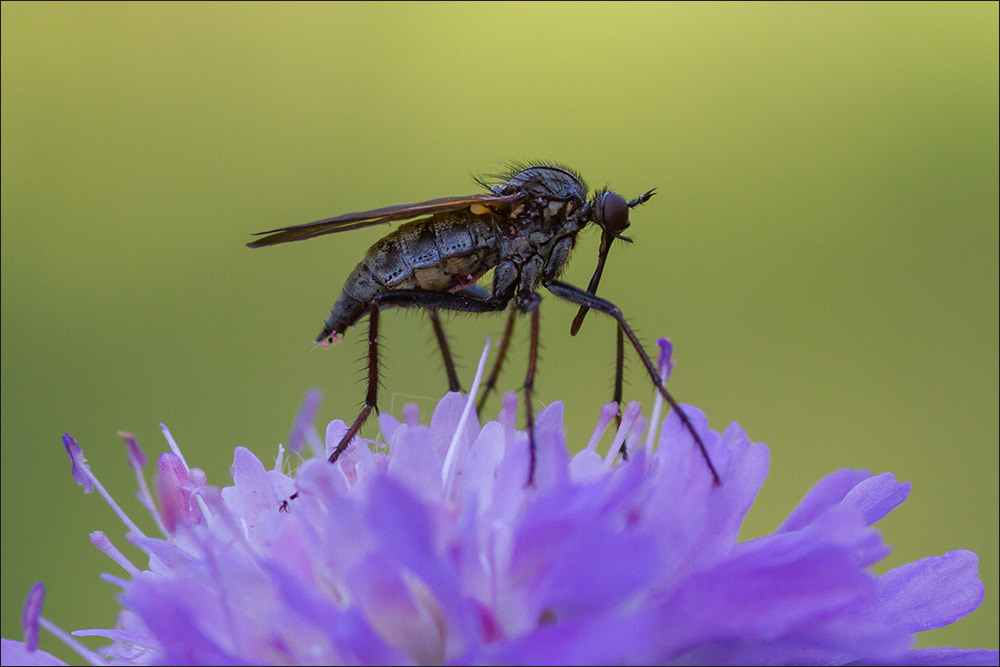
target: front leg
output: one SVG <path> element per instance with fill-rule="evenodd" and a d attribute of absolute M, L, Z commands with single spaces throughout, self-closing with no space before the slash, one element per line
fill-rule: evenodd
<path fill-rule="evenodd" d="M 715 485 L 719 485 L 721 481 L 702 440 L 682 408 L 665 388 L 663 380 L 633 331 L 625 319 L 620 309 L 612 303 L 577 287 L 558 280 L 549 280 L 544 283 L 546 288 L 558 297 L 580 306 L 603 312 L 616 320 L 620 329 L 631 342 L 659 393 L 677 413 L 685 427 L 694 438 L 712 474 Z"/>

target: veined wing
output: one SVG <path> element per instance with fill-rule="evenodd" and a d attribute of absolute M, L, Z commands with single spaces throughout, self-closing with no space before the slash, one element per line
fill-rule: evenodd
<path fill-rule="evenodd" d="M 502 196 L 483 194 L 441 198 L 419 203 L 391 206 L 363 212 L 349 213 L 334 217 L 303 224 L 271 230 L 253 234 L 263 237 L 247 244 L 248 247 L 254 248 L 307 239 L 327 234 L 349 231 L 379 224 L 410 220 L 439 213 L 478 207 L 485 209 L 503 206 L 512 206 L 522 201 L 525 195 L 521 192 L 510 195 Z M 473 211 L 479 214 L 486 211 Z"/>

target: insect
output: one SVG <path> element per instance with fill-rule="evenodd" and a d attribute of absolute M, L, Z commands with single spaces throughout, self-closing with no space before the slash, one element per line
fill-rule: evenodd
<path fill-rule="evenodd" d="M 367 391 L 363 408 L 328 459 L 334 463 L 356 435 L 373 410 L 377 411 L 379 319 L 382 310 L 396 307 L 425 309 L 429 314 L 444 361 L 451 391 L 461 390 L 438 310 L 484 313 L 510 310 L 496 361 L 478 405 L 479 409 L 496 383 L 518 315 L 531 315 L 528 370 L 523 387 L 530 456 L 528 483 L 534 482 L 535 445 L 532 397 L 538 357 L 540 288 L 580 307 L 570 329 L 575 336 L 590 309 L 605 313 L 617 321 L 617 349 L 614 400 L 621 403 L 624 339 L 629 339 L 658 392 L 674 409 L 700 449 L 717 485 L 720 479 L 703 442 L 683 410 L 666 389 L 659 374 L 617 305 L 595 295 L 613 241 L 632 242 L 622 234 L 630 225 L 629 210 L 650 200 L 655 189 L 631 200 L 604 188 L 588 200 L 588 188 L 580 176 L 564 166 L 535 163 L 517 166 L 494 182 L 476 179 L 488 192 L 381 208 L 258 233 L 248 247 L 257 248 L 387 223 L 408 221 L 375 243 L 348 278 L 315 342 L 335 345 L 366 313 L 369 319 Z M 598 263 L 587 290 L 559 280 L 580 231 L 593 222 L 602 230 Z M 490 291 L 475 283 L 489 270 L 494 271 Z"/>

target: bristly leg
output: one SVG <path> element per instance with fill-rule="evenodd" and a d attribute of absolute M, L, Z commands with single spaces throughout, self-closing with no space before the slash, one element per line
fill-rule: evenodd
<path fill-rule="evenodd" d="M 713 464 L 703 441 L 683 409 L 665 388 L 662 378 L 625 319 L 620 309 L 612 303 L 577 287 L 561 281 L 551 279 L 544 282 L 545 287 L 558 297 L 578 305 L 597 310 L 613 317 L 618 323 L 620 329 L 628 338 L 640 358 L 657 390 L 678 415 L 685 427 L 694 439 L 713 477 L 714 484 L 718 486 L 721 482 L 718 472 Z"/>
<path fill-rule="evenodd" d="M 432 312 L 432 322 L 437 319 L 437 310 L 450 310 L 462 312 L 482 313 L 503 310 L 506 306 L 507 300 L 482 297 L 479 293 L 466 290 L 453 293 L 446 293 L 416 290 L 391 290 L 377 295 L 372 301 L 369 311 L 368 383 L 364 407 L 330 456 L 328 461 L 335 463 L 369 417 L 372 411 L 377 411 L 377 394 L 379 382 L 378 325 L 379 313 L 381 309 L 395 307 L 428 309 Z M 441 352 L 446 355 L 446 364 L 451 355 L 441 328 L 438 343 L 444 342 Z"/>
<path fill-rule="evenodd" d="M 364 407 L 329 457 L 329 463 L 335 463 L 365 422 L 373 410 L 377 410 L 377 394 L 379 382 L 378 371 L 379 367 L 378 346 L 378 327 L 379 309 L 377 304 L 373 304 L 370 309 L 369 318 L 368 363 L 368 377 L 367 390 Z"/>
<path fill-rule="evenodd" d="M 489 396 L 495 388 L 501 369 L 506 358 L 514 327 L 519 311 L 515 308 L 511 308 L 508 317 L 498 350 L 498 354 L 489 377 L 486 382 L 483 390 L 477 402 L 476 407 L 477 413 L 481 414 L 484 406 Z"/>
<path fill-rule="evenodd" d="M 442 354 L 445 370 L 448 378 L 449 388 L 449 392 L 461 392 L 461 386 L 457 374 L 454 359 L 449 346 L 437 309 L 431 307 L 428 312 L 440 350 Z"/>
<path fill-rule="evenodd" d="M 621 428 L 622 418 L 623 384 L 624 364 L 624 334 L 620 325 L 616 329 L 616 348 L 615 371 L 613 401 L 617 404 L 618 408 L 615 417 L 617 427 Z M 628 461 L 628 451 L 624 441 L 619 450 L 623 461 Z"/>
<path fill-rule="evenodd" d="M 534 381 L 537 364 L 539 341 L 539 309 L 536 305 L 530 312 L 531 316 L 531 327 L 528 368 L 523 388 L 525 399 L 526 429 L 529 437 L 529 472 L 527 485 L 534 486 L 534 476 L 536 464 L 536 443 L 534 429 L 534 418 L 532 401 L 533 397 Z"/>

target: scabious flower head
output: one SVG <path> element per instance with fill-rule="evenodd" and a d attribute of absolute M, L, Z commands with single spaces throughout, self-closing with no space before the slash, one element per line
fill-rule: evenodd
<path fill-rule="evenodd" d="M 558 664 L 613 663 L 753 664 L 998 664 L 996 650 L 912 649 L 915 633 L 952 623 L 978 607 L 984 595 L 975 554 L 961 550 L 917 561 L 876 577 L 870 568 L 889 551 L 872 525 L 906 499 L 910 488 L 890 475 L 842 469 L 820 481 L 773 534 L 739 543 L 738 530 L 768 472 L 768 447 L 753 443 L 736 423 L 717 433 L 697 409 L 685 407 L 723 480 L 717 487 L 694 442 L 675 414 L 667 417 L 658 435 L 645 416 L 631 403 L 606 454 L 597 451 L 602 434 L 616 414 L 616 405 L 604 406 L 591 442 L 574 455 L 568 450 L 561 403 L 553 403 L 536 417 L 537 465 L 533 485 L 527 485 L 528 438 L 515 428 L 517 396 L 506 395 L 498 419 L 479 426 L 469 397 L 451 392 L 440 401 L 426 426 L 413 405 L 403 409 L 403 422 L 382 414 L 383 443 L 356 441 L 333 466 L 325 458 L 347 429 L 339 419 L 329 424 L 322 439 L 311 425 L 319 397 L 310 394 L 292 429 L 293 451 L 313 449 L 290 476 L 282 447 L 272 467 L 241 446 L 235 450 L 231 485 L 218 489 L 187 462 L 165 429 L 171 451 L 161 455 L 153 493 L 140 470 L 146 460 L 133 436 L 123 434 L 140 486 L 139 497 L 164 534 L 148 537 L 120 509 L 130 542 L 149 557 L 145 568 L 131 562 L 99 531 L 90 537 L 125 573 L 104 578 L 119 587 L 122 610 L 114 628 L 77 631 L 74 635 L 99 635 L 111 640 L 99 656 L 75 646 L 88 661 L 139 664 Z M 26 644 L 4 640 L 4 664 L 48 659 L 36 646 L 38 624 L 58 634 L 61 630 L 41 616 L 42 590 L 35 588 L 25 606 Z M 66 436 L 75 480 L 113 502 L 90 471 L 76 442 Z M 629 453 L 627 462 L 618 453 L 623 442 Z"/>

